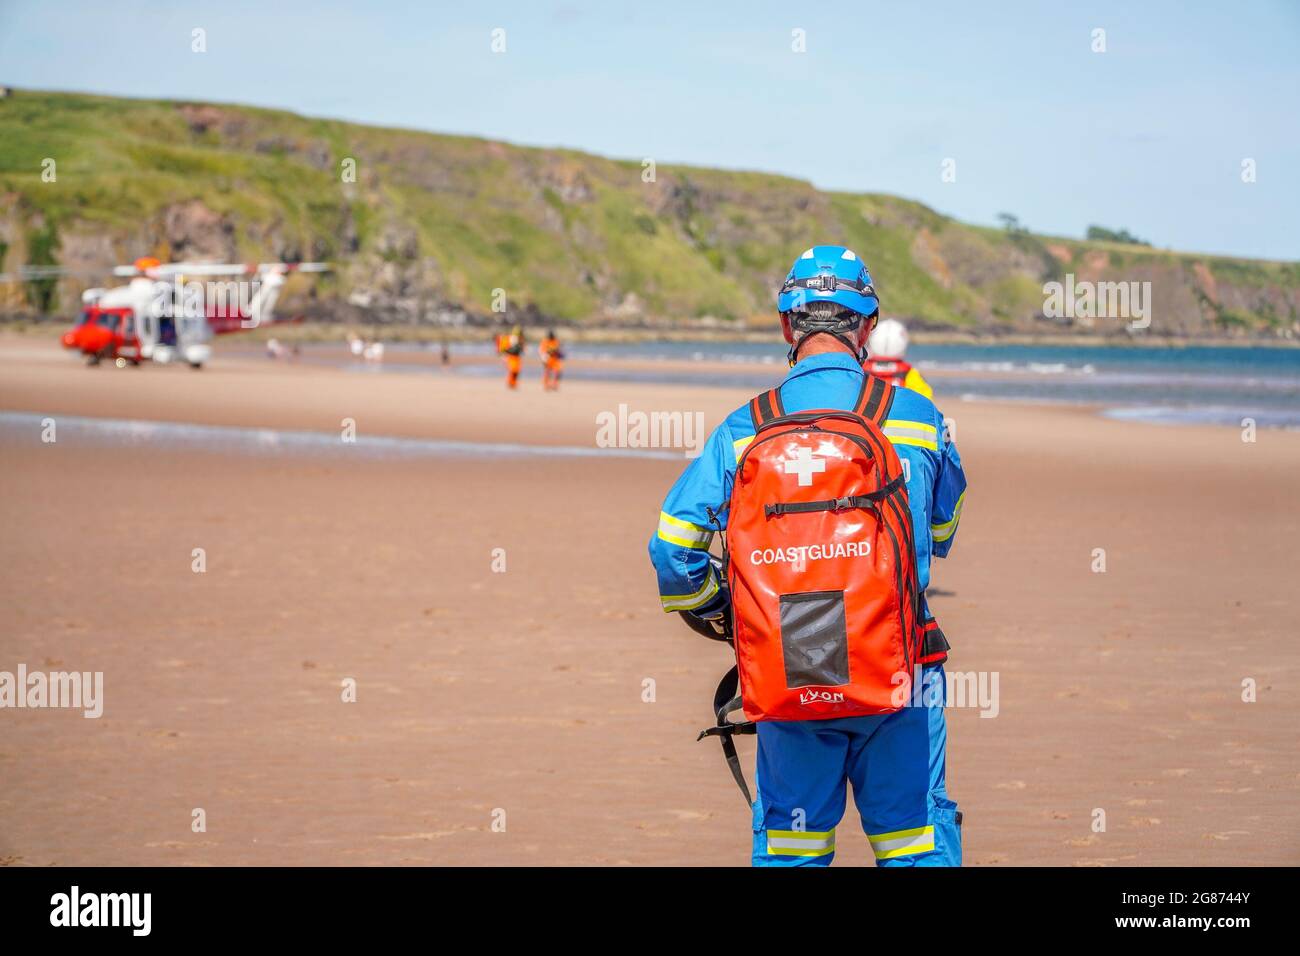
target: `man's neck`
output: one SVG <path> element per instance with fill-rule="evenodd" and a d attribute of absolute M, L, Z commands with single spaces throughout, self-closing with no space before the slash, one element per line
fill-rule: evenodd
<path fill-rule="evenodd" d="M 835 337 L 827 334 L 819 334 L 807 339 L 797 346 L 796 361 L 802 360 L 815 355 L 839 353 L 856 358 L 853 352 Z"/>

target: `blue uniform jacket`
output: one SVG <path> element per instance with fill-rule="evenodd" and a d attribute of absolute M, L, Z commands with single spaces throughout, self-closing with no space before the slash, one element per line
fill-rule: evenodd
<path fill-rule="evenodd" d="M 689 465 L 670 490 L 663 504 L 657 531 L 649 542 L 649 555 L 656 571 L 664 611 L 691 611 L 704 616 L 725 609 L 725 591 L 706 555 L 716 528 L 726 528 L 726 510 L 738 459 L 755 436 L 747 404 L 733 412 L 710 436 L 701 455 Z M 931 557 L 945 557 L 953 544 L 963 504 L 966 481 L 955 444 L 950 440 L 941 414 L 929 399 L 907 388 L 897 389 L 883 430 L 897 451 L 905 469 L 916 546 L 919 588 L 923 591 L 929 584 Z M 790 370 L 780 387 L 782 405 L 788 413 L 820 408 L 848 410 L 855 404 L 865 373 L 852 355 L 837 352 L 814 355 L 800 361 Z M 712 523 L 708 509 L 721 510 L 718 524 Z"/>

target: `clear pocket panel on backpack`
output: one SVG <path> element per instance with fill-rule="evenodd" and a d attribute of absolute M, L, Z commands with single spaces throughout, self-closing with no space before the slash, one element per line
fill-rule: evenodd
<path fill-rule="evenodd" d="M 843 591 L 821 591 L 781 595 L 779 605 L 781 635 L 787 687 L 836 686 L 849 684 L 847 633 Z"/>

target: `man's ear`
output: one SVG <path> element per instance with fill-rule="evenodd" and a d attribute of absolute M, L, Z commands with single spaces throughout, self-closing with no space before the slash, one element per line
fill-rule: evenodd
<path fill-rule="evenodd" d="M 861 323 L 858 328 L 858 335 L 857 344 L 860 350 L 865 348 L 870 334 L 875 327 L 879 319 L 878 311 L 873 317 Z"/>
<path fill-rule="evenodd" d="M 782 333 L 785 341 L 793 346 L 794 342 L 793 332 L 790 323 L 788 313 L 780 313 Z"/>

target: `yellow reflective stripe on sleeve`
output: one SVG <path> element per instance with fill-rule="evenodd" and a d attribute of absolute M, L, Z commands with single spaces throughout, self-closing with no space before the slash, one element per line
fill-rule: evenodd
<path fill-rule="evenodd" d="M 886 420 L 882 429 L 883 433 L 888 437 L 892 444 L 899 445 L 910 445 L 924 448 L 934 451 L 938 450 L 936 427 L 932 424 L 922 422 L 902 420 Z"/>
<path fill-rule="evenodd" d="M 719 590 L 719 585 L 710 564 L 707 579 L 700 589 L 690 595 L 661 595 L 661 603 L 666 612 L 693 610 L 706 604 Z"/>
<path fill-rule="evenodd" d="M 708 549 L 714 532 L 708 529 L 674 517 L 661 511 L 657 535 L 660 539 L 679 546 L 692 549 Z"/>
<path fill-rule="evenodd" d="M 932 436 L 937 434 L 936 426 L 930 423 L 916 421 L 888 419 L 884 423 L 884 428 L 895 427 L 918 430 L 927 433 Z"/>
<path fill-rule="evenodd" d="M 887 859 L 932 851 L 934 847 L 934 828 L 932 824 L 922 827 L 868 836 L 877 859 Z"/>
<path fill-rule="evenodd" d="M 927 439 L 896 435 L 886 431 L 885 433 L 893 445 L 906 445 L 920 447 L 932 451 L 938 451 L 938 447 L 937 442 L 931 439 Z"/>
<path fill-rule="evenodd" d="M 733 441 L 733 447 L 736 460 L 738 462 L 746 447 L 753 442 L 755 436 L 749 436 Z"/>
<path fill-rule="evenodd" d="M 808 857 L 815 857 L 833 853 L 835 849 L 835 829 L 826 832 L 771 830 L 767 830 L 767 855 L 774 855 Z"/>
<path fill-rule="evenodd" d="M 936 542 L 945 542 L 954 535 L 960 518 L 966 492 L 964 490 L 959 497 L 953 509 L 953 517 L 948 521 L 941 524 L 931 524 L 932 540 Z"/>

